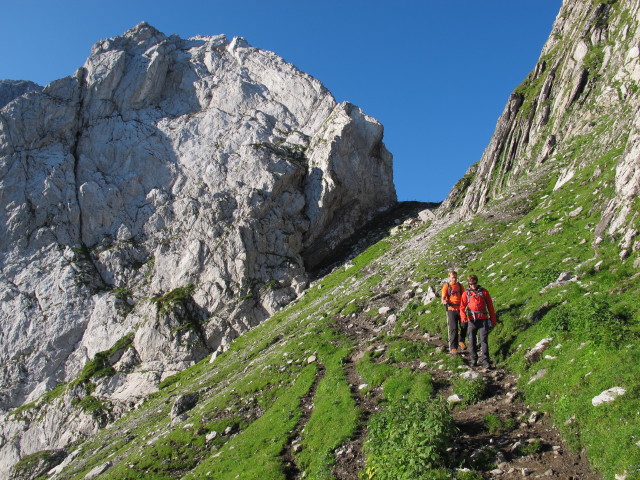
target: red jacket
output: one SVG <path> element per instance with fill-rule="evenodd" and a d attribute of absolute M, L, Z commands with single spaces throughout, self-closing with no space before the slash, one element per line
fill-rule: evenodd
<path fill-rule="evenodd" d="M 466 322 L 470 320 L 483 319 L 490 319 L 493 327 L 496 323 L 496 315 L 491 297 L 488 291 L 479 286 L 476 290 L 469 289 L 464 292 L 461 299 L 460 310 L 461 322 Z M 481 294 L 484 299 L 486 307 L 484 311 L 474 312 L 468 310 L 470 295 L 474 295 L 477 294 Z"/>

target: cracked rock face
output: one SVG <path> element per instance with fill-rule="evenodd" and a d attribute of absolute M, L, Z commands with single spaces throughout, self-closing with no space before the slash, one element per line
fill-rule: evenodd
<path fill-rule="evenodd" d="M 639 98 L 636 92 L 640 76 L 640 4 L 632 0 L 618 0 L 615 5 L 584 1 L 564 2 L 536 67 L 510 97 L 504 110 L 497 122 L 494 134 L 480 161 L 470 167 L 463 178 L 453 188 L 439 211 L 440 215 L 456 214 L 467 218 L 490 208 L 490 201 L 503 201 L 510 197 L 527 197 L 527 182 L 541 172 L 551 172 L 557 179 L 554 191 L 564 187 L 578 171 L 600 161 L 605 155 L 620 151 L 613 166 L 615 178 L 615 194 L 602 209 L 602 218 L 596 234 L 626 234 L 625 227 L 634 200 L 640 192 L 640 135 L 638 127 Z M 563 159 L 581 137 L 591 147 L 586 154 L 576 156 L 565 164 Z"/>
<path fill-rule="evenodd" d="M 16 98 L 26 93 L 33 91 L 40 91 L 42 87 L 33 82 L 22 80 L 0 80 L 0 108 L 2 108 Z"/>
<path fill-rule="evenodd" d="M 383 126 L 350 103 L 338 104 L 322 84 L 272 53 L 255 48 L 239 37 L 229 41 L 223 36 L 184 39 L 166 36 L 143 22 L 122 36 L 97 42 L 84 66 L 73 75 L 14 98 L 0 110 L 0 282 L 0 408 L 6 409 L 35 398 L 61 381 L 72 380 L 86 361 L 135 329 L 134 343 L 112 392 L 134 391 L 144 376 L 140 390 L 215 351 L 223 351 L 233 338 L 265 319 L 307 287 L 307 271 L 319 263 L 331 249 L 397 200 L 392 177 L 392 158 L 382 142 Z M 133 386 L 125 379 L 137 370 L 145 374 L 131 375 Z"/>

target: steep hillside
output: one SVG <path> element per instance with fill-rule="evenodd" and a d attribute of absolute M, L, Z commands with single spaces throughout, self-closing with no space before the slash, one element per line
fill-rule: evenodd
<path fill-rule="evenodd" d="M 68 448 L 65 462 L 50 472 L 53 478 L 244 478 L 467 478 L 522 478 L 523 470 L 535 478 L 609 478 L 626 473 L 626 478 L 637 478 L 638 443 L 640 314 L 636 302 L 640 280 L 629 261 L 620 262 L 615 245 L 604 241 L 593 247 L 593 228 L 599 217 L 579 210 L 575 197 L 586 205 L 593 201 L 593 191 L 578 175 L 555 193 L 552 183 L 540 191 L 539 205 L 519 218 L 520 202 L 504 202 L 469 221 L 431 221 L 428 210 L 418 217 L 415 208 L 399 226 L 370 232 L 357 248 L 371 246 L 321 278 L 296 302 L 232 343 L 231 349 L 210 362 L 206 360 L 161 383 L 160 390 L 119 420 L 88 440 Z M 450 357 L 444 349 L 445 319 L 435 292 L 450 265 L 465 273 L 476 272 L 495 297 L 501 321 L 491 335 L 492 356 L 501 368 L 484 372 L 467 366 L 467 356 Z M 75 402 L 73 393 L 63 388 L 54 397 L 16 413 L 25 422 L 36 422 L 44 410 Z M 110 407 L 96 397 L 83 401 L 87 412 L 107 419 Z M 612 403 L 594 406 L 591 400 L 613 386 L 627 390 Z M 527 355 L 545 338 L 548 350 L 537 356 Z M 18 468 L 24 469 L 52 451 L 27 458 Z M 550 430 L 553 423 L 566 439 L 563 445 Z M 462 404 L 446 403 L 453 392 L 461 396 Z M 108 380 L 98 375 L 86 379 L 97 385 Z M 586 457 L 596 471 L 587 470 Z"/>
<path fill-rule="evenodd" d="M 104 479 L 240 478 L 245 479 L 389 479 L 572 478 L 640 479 L 640 258 L 639 150 L 640 6 L 634 1 L 565 1 L 536 68 L 511 97 L 484 156 L 465 175 L 438 210 L 426 205 L 402 204 L 364 232 L 345 257 L 319 276 L 298 299 L 231 343 L 228 349 L 161 381 L 158 391 L 126 405 L 103 395 L 130 351 L 130 337 L 94 357 L 76 378 L 3 417 L 2 473 L 23 456 L 12 472 L 13 478 Z M 494 368 L 486 371 L 469 365 L 467 355 L 451 356 L 445 352 L 445 316 L 436 294 L 450 268 L 456 268 L 463 278 L 474 272 L 494 298 L 500 321 L 489 337 Z M 73 416 L 80 437 L 56 437 L 49 447 L 25 457 L 37 437 L 50 435 L 56 417 Z M 193 292 L 184 291 L 157 299 L 156 309 L 187 309 Z"/>
<path fill-rule="evenodd" d="M 497 202 L 514 194 L 516 185 L 548 169 L 562 172 L 557 188 L 579 171 L 589 167 L 608 155 L 614 162 L 615 178 L 608 179 L 616 195 L 604 195 L 597 207 L 604 213 L 596 234 L 626 234 L 625 228 L 630 222 L 632 205 L 640 190 L 640 177 L 638 171 L 638 124 L 640 68 L 640 33 L 638 29 L 639 5 L 632 1 L 594 1 L 565 1 L 535 68 L 510 97 L 490 143 L 479 162 L 472 166 L 452 191 L 444 203 L 442 212 L 446 214 L 459 205 L 462 215 L 472 214 L 492 201 Z M 520 193 L 525 201 L 528 191 Z M 597 169 L 594 180 L 600 175 Z"/>

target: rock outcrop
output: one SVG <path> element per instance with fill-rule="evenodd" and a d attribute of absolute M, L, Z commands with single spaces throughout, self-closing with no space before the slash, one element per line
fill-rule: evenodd
<path fill-rule="evenodd" d="M 382 142 L 383 126 L 350 103 L 337 104 L 323 85 L 273 53 L 251 47 L 243 38 L 199 37 L 186 40 L 163 34 L 143 22 L 120 37 L 97 42 L 84 66 L 73 75 L 21 96 L 18 90 L 0 112 L 0 263 L 0 363 L 0 408 L 7 409 L 34 399 L 60 382 L 73 380 L 86 362 L 135 330 L 132 343 L 107 365 L 118 373 L 98 385 L 96 394 L 116 400 L 130 400 L 152 391 L 156 382 L 216 351 L 296 297 L 307 286 L 307 272 L 334 247 L 396 201 L 390 154 Z"/>
<path fill-rule="evenodd" d="M 624 227 L 629 221 L 633 200 L 640 192 L 640 138 L 637 119 L 640 109 L 640 100 L 637 94 L 640 81 L 640 5 L 632 0 L 617 0 L 604 2 L 565 1 L 535 68 L 523 83 L 514 91 L 497 123 L 495 132 L 480 161 L 472 166 L 454 188 L 440 208 L 440 215 L 458 214 L 467 217 L 509 197 L 531 197 L 529 184 L 541 172 L 554 171 L 558 180 L 554 188 L 561 188 L 579 169 L 585 169 L 609 155 L 614 163 L 616 196 L 605 204 L 596 206 L 604 213 L 596 234 L 626 234 Z M 601 170 L 595 170 L 593 180 L 604 181 Z"/>
<path fill-rule="evenodd" d="M 0 80 L 0 108 L 2 108 L 14 99 L 23 95 L 29 92 L 42 90 L 41 86 L 33 82 L 22 80 Z"/>

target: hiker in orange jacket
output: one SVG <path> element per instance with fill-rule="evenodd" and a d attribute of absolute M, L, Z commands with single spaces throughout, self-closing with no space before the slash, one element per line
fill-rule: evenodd
<path fill-rule="evenodd" d="M 462 323 L 468 325 L 468 339 L 471 365 L 476 367 L 478 360 L 476 334 L 479 334 L 481 350 L 481 362 L 483 367 L 487 368 L 491 367 L 489 356 L 488 341 L 488 336 L 489 332 L 496 324 L 497 320 L 492 300 L 489 292 L 478 284 L 478 279 L 476 275 L 471 275 L 468 277 L 469 287 L 462 295 L 460 306 L 460 314 Z"/>
<path fill-rule="evenodd" d="M 458 353 L 458 349 L 463 350 L 466 348 L 464 341 L 467 332 L 467 328 L 466 324 L 461 323 L 460 310 L 460 303 L 464 288 L 457 280 L 457 272 L 451 269 L 448 273 L 449 281 L 443 285 L 441 299 L 442 303 L 445 307 L 447 316 L 449 348 L 449 352 L 454 355 Z M 458 335 L 458 328 L 460 328 L 460 335 Z"/>

